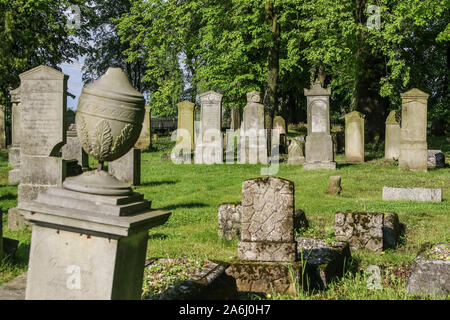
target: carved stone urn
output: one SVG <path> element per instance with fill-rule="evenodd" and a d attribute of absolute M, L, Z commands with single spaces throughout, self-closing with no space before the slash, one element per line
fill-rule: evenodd
<path fill-rule="evenodd" d="M 106 195 L 124 195 L 131 194 L 132 190 L 130 185 L 119 181 L 119 180 L 102 169 L 105 161 L 113 161 L 124 155 L 131 149 L 138 139 L 141 131 L 145 112 L 145 100 L 142 94 L 133 88 L 126 75 L 120 68 L 109 68 L 107 72 L 98 80 L 84 87 L 80 96 L 76 116 L 76 127 L 81 146 L 89 155 L 99 161 L 98 170 L 85 172 L 84 174 L 66 179 L 63 185 L 66 189 L 88 193 Z"/>

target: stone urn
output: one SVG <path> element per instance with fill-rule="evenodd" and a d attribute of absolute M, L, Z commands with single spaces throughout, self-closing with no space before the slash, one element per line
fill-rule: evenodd
<path fill-rule="evenodd" d="M 109 68 L 107 72 L 98 80 L 84 87 L 80 96 L 75 120 L 78 135 L 81 146 L 89 155 L 100 162 L 96 171 L 90 171 L 76 177 L 66 179 L 63 185 L 66 189 L 88 193 L 106 195 L 124 195 L 131 194 L 132 190 L 130 185 L 122 182 L 102 169 L 105 161 L 113 161 L 125 155 L 134 145 L 138 139 L 141 131 L 145 112 L 145 100 L 142 94 L 133 88 L 126 74 L 119 68 Z"/>

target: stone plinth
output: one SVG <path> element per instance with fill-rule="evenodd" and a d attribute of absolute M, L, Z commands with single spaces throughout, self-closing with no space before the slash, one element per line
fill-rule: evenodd
<path fill-rule="evenodd" d="M 397 214 L 393 213 L 369 212 L 356 212 L 349 211 L 345 212 L 340 212 L 335 214 L 335 236 L 338 241 L 348 241 L 352 249 L 366 249 L 375 252 L 380 252 L 384 249 L 393 248 L 399 235 L 400 228 Z"/>
<path fill-rule="evenodd" d="M 141 149 L 143 151 L 150 149 L 151 145 L 151 107 L 147 106 L 145 108 L 145 112 L 143 124 L 141 132 L 138 140 L 135 145 L 135 148 Z"/>
<path fill-rule="evenodd" d="M 242 204 L 239 202 L 235 203 L 224 203 L 219 205 L 218 212 L 218 234 L 219 238 L 224 238 L 227 240 L 239 239 L 240 237 L 241 226 Z"/>
<path fill-rule="evenodd" d="M 238 245 L 238 259 L 249 261 L 278 262 L 290 262 L 295 261 L 296 244 L 294 240 L 294 184 L 290 181 L 274 177 L 269 177 L 265 178 L 258 178 L 244 181 L 242 185 L 242 214 L 241 223 L 242 227 L 241 234 L 241 240 Z"/>
<path fill-rule="evenodd" d="M 427 152 L 427 100 L 429 95 L 417 89 L 414 89 L 402 94 L 402 115 L 401 136 L 401 140 L 399 160 L 399 169 L 408 169 L 414 171 L 427 171 L 427 161 L 428 157 Z"/>
<path fill-rule="evenodd" d="M 113 175 L 121 181 L 137 186 L 140 185 L 141 167 L 141 149 L 136 148 L 132 148 L 129 152 L 122 157 L 109 163 L 108 168 L 109 173 Z"/>
<path fill-rule="evenodd" d="M 306 161 L 303 167 L 306 170 L 331 169 L 336 169 L 336 164 L 334 160 L 333 144 L 330 132 L 329 103 L 329 98 L 331 94 L 331 89 L 324 89 L 317 80 L 311 89 L 305 89 L 304 92 L 307 99 L 308 134 L 306 138 L 305 149 Z"/>
<path fill-rule="evenodd" d="M 352 163 L 364 163 L 364 121 L 365 115 L 357 111 L 354 111 L 350 113 L 345 115 L 345 151 L 346 161 Z"/>
<path fill-rule="evenodd" d="M 126 299 L 141 299 L 143 274 L 148 238 L 148 229 L 165 223 L 170 216 L 170 212 L 150 209 L 151 202 L 144 200 L 142 195 L 135 193 L 129 196 L 104 196 L 82 193 L 59 188 L 52 188 L 40 194 L 35 201 L 21 202 L 18 207 L 32 224 L 32 233 L 26 293 L 26 299 L 64 300 L 73 299 L 93 300 Z"/>
<path fill-rule="evenodd" d="M 241 134 L 240 141 L 240 163 L 246 163 L 255 164 L 259 163 L 266 164 L 268 163 L 267 150 L 267 140 L 264 121 L 264 105 L 260 103 L 261 100 L 260 93 L 256 91 L 247 93 L 247 103 L 244 109 L 240 133 Z"/>
<path fill-rule="evenodd" d="M 406 292 L 409 294 L 428 294 L 440 296 L 449 296 L 450 292 L 450 245 L 447 243 L 438 243 L 438 244 L 427 246 L 423 252 L 419 253 L 418 257 L 413 261 L 411 273 L 407 281 L 406 288 Z"/>
<path fill-rule="evenodd" d="M 221 107 L 222 95 L 213 91 L 209 91 L 199 95 L 201 105 L 200 124 L 200 134 L 196 141 L 195 152 L 195 164 L 219 164 L 223 163 L 223 137 L 221 130 L 222 109 Z"/>
<path fill-rule="evenodd" d="M 385 161 L 393 161 L 399 159 L 400 149 L 401 136 L 400 119 L 400 112 L 395 110 L 390 112 L 385 123 L 386 124 L 385 139 Z"/>
<path fill-rule="evenodd" d="M 430 202 L 442 202 L 442 189 L 417 188 L 401 188 L 383 187 L 382 196 L 382 200 L 388 201 L 405 200 L 415 201 Z"/>

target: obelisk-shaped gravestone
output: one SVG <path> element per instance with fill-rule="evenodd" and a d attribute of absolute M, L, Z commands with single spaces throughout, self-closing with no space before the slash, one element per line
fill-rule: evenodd
<path fill-rule="evenodd" d="M 331 93 L 331 88 L 324 89 L 319 81 L 316 81 L 311 89 L 305 89 L 304 92 L 307 99 L 308 134 L 306 138 L 305 149 L 306 161 L 303 167 L 306 170 L 329 169 L 336 169 L 336 164 L 334 161 L 334 156 L 332 138 L 330 134 L 329 100 Z"/>
<path fill-rule="evenodd" d="M 428 158 L 427 145 L 427 100 L 429 95 L 417 89 L 413 89 L 401 95 L 402 99 L 401 142 L 399 160 L 399 169 L 409 169 L 415 171 L 427 171 L 427 162 Z"/>
<path fill-rule="evenodd" d="M 401 136 L 400 121 L 400 112 L 395 110 L 390 112 L 385 123 L 386 124 L 385 139 L 385 161 L 391 161 L 398 160 L 400 152 L 400 140 Z"/>
<path fill-rule="evenodd" d="M 350 113 L 345 115 L 345 151 L 346 161 L 352 163 L 364 163 L 364 121 L 365 115 L 357 111 L 354 111 Z"/>
<path fill-rule="evenodd" d="M 222 116 L 221 105 L 222 95 L 213 91 L 202 93 L 199 97 L 201 105 L 200 124 L 200 134 L 196 142 L 195 153 L 195 164 L 211 164 L 215 163 L 218 164 L 223 163 L 223 137 L 221 131 L 221 114 Z"/>

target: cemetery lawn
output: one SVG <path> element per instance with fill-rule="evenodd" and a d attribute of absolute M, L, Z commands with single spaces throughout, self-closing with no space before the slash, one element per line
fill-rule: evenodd
<path fill-rule="evenodd" d="M 400 299 L 435 298 L 423 296 L 408 296 L 405 291 L 405 282 L 411 263 L 423 243 L 450 242 L 450 147 L 444 137 L 429 140 L 429 149 L 441 149 L 446 153 L 447 167 L 443 169 L 431 169 L 426 174 L 399 170 L 395 163 L 391 164 L 383 162 L 383 151 L 374 151 L 371 145 L 366 145 L 366 163 L 357 165 L 346 164 L 344 155 L 337 155 L 338 171 L 305 171 L 300 167 L 291 166 L 281 163 L 277 176 L 293 181 L 295 185 L 295 207 L 304 210 L 310 223 L 310 228 L 302 232 L 299 236 L 333 239 L 334 214 L 339 211 L 358 210 L 396 212 L 402 224 L 406 224 L 406 234 L 402 236 L 400 245 L 395 251 L 389 250 L 380 254 L 362 251 L 352 251 L 353 261 L 345 278 L 332 284 L 327 291 L 308 293 L 299 292 L 298 297 L 274 295 L 265 298 L 272 299 Z M 153 145 L 154 150 L 142 153 L 141 186 L 136 187 L 136 191 L 144 194 L 146 199 L 153 200 L 152 207 L 171 211 L 172 215 L 166 224 L 150 230 L 147 257 L 188 258 L 231 261 L 237 257 L 237 241 L 228 241 L 217 239 L 217 208 L 220 203 L 241 201 L 241 185 L 244 180 L 260 176 L 260 165 L 177 165 L 160 157 L 170 151 L 173 145 L 169 138 L 161 138 Z M 0 285 L 26 271 L 31 231 L 11 232 L 7 230 L 7 215 L 3 214 L 3 236 L 20 240 L 16 257 L 3 259 L 0 263 Z M 406 187 L 443 188 L 443 203 L 426 203 L 401 201 L 395 202 L 381 201 L 382 186 Z M 7 152 L 0 152 L 0 206 L 3 213 L 17 205 L 17 186 L 8 186 L 8 175 Z M 367 290 L 366 277 L 362 271 L 371 265 L 377 265 L 383 270 L 383 290 Z M 341 175 L 343 191 L 340 196 L 325 195 L 330 175 Z"/>

